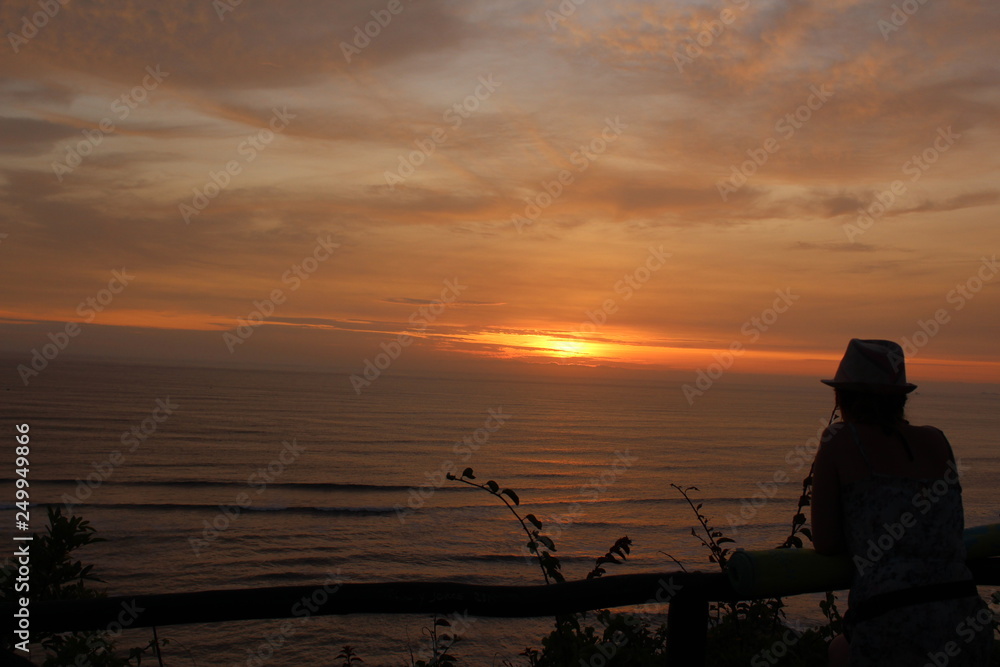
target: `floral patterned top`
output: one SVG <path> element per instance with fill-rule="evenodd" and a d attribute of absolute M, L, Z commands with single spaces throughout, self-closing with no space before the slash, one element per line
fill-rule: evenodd
<path fill-rule="evenodd" d="M 965 563 L 966 553 L 963 540 L 964 520 L 959 474 L 952 455 L 949 471 L 941 479 L 919 479 L 876 473 L 873 469 L 855 428 L 851 423 L 851 432 L 868 466 L 871 476 L 842 485 L 842 503 L 848 551 L 855 566 L 855 577 L 850 591 L 849 605 L 853 607 L 877 594 L 931 584 L 971 580 L 972 576 Z"/>

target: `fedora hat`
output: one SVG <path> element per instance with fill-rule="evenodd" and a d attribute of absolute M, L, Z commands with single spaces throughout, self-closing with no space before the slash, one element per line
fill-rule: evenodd
<path fill-rule="evenodd" d="M 900 345 L 892 341 L 851 339 L 833 379 L 821 379 L 823 383 L 833 387 L 871 393 L 889 394 L 908 393 L 917 388 L 915 384 L 906 382 L 904 353 Z"/>

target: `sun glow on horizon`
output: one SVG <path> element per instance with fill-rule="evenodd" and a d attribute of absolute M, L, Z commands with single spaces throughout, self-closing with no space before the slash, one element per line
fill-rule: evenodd
<path fill-rule="evenodd" d="M 572 357 L 587 357 L 592 356 L 592 344 L 587 342 L 571 339 L 566 339 L 554 338 L 550 339 L 549 346 L 554 356 L 567 358 Z"/>

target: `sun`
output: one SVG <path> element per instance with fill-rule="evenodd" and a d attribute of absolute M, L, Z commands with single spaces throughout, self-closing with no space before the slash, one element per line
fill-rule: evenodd
<path fill-rule="evenodd" d="M 463 338 L 467 342 L 475 342 L 482 347 L 474 353 L 489 356 L 539 361 L 546 360 L 558 360 L 575 363 L 585 360 L 592 361 L 600 360 L 608 354 L 608 346 L 602 341 L 595 341 L 577 337 L 574 332 L 568 332 L 560 330 L 535 330 L 533 331 L 517 331 L 485 332 L 468 334 Z"/>
<path fill-rule="evenodd" d="M 589 356 L 589 344 L 577 340 L 554 338 L 550 338 L 547 342 L 547 347 L 552 351 L 552 355 L 563 358 L 576 357 L 584 357 Z"/>

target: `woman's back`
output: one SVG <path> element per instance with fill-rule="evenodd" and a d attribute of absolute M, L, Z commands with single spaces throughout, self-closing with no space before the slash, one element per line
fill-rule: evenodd
<path fill-rule="evenodd" d="M 957 465 L 952 458 L 950 446 L 942 433 L 931 427 L 915 427 L 905 423 L 889 435 L 878 427 L 860 424 L 846 424 L 831 444 L 836 453 L 847 551 L 855 564 L 855 578 L 851 591 L 850 604 L 856 605 L 878 594 L 925 585 L 968 580 L 971 575 L 965 564 L 965 551 L 962 539 L 964 524 L 961 490 Z"/>

